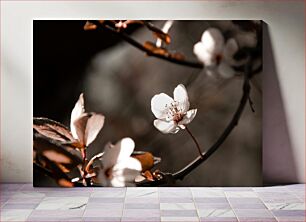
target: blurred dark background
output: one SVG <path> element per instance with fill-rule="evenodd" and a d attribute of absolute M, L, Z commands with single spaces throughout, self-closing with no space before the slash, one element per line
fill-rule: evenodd
<path fill-rule="evenodd" d="M 86 111 L 102 112 L 106 117 L 105 125 L 96 140 L 88 150 L 90 156 L 103 151 L 104 145 L 109 141 L 115 142 L 126 136 L 132 137 L 136 143 L 136 150 L 144 150 L 152 152 L 156 156 L 161 156 L 162 162 L 157 166 L 163 171 L 173 172 L 183 167 L 197 156 L 197 151 L 187 133 L 183 130 L 174 135 L 165 135 L 156 130 L 152 124 L 154 117 L 150 108 L 150 100 L 157 93 L 164 92 L 172 96 L 173 90 L 178 84 L 183 83 L 187 88 L 192 108 L 198 108 L 198 114 L 189 127 L 199 141 L 203 150 L 208 149 L 216 140 L 230 120 L 233 113 L 239 102 L 242 89 L 242 78 L 222 79 L 208 77 L 204 71 L 177 65 L 161 60 L 147 56 L 107 31 L 84 31 L 83 27 L 86 21 L 34 20 L 34 103 L 33 112 L 35 117 L 47 117 L 63 123 L 69 127 L 70 115 L 71 111 L 80 93 L 84 91 Z M 250 107 L 246 106 L 239 124 L 219 150 L 206 162 L 199 167 L 182 181 L 178 182 L 177 186 L 258 186 L 262 185 L 262 128 L 262 108 L 261 75 L 257 75 L 252 81 L 253 86 L 251 96 L 254 103 L 255 113 L 251 111 Z M 169 49 L 181 52 L 189 59 L 196 59 L 192 52 L 193 45 L 199 41 L 204 30 L 210 26 L 215 26 L 225 30 L 233 27 L 230 21 L 176 21 L 170 31 L 172 39 Z M 128 27 L 128 33 L 141 42 L 155 40 L 150 31 L 138 25 Z M 162 27 L 164 21 L 154 21 L 155 26 Z"/>

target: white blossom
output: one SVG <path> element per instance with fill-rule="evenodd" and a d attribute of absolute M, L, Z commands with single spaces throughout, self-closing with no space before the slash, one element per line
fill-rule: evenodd
<path fill-rule="evenodd" d="M 238 61 L 234 59 L 234 55 L 239 49 L 237 42 L 234 38 L 230 38 L 225 42 L 224 38 L 220 30 L 216 28 L 209 28 L 202 34 L 201 41 L 195 44 L 193 50 L 194 53 L 201 62 L 205 65 L 207 74 L 210 75 L 214 75 L 218 74 L 225 78 L 229 78 L 235 76 L 235 70 L 231 67 L 241 65 L 246 61 Z"/>
<path fill-rule="evenodd" d="M 98 182 L 105 186 L 121 187 L 128 186 L 135 186 L 135 178 L 140 175 L 142 169 L 140 161 L 136 159 L 131 157 L 131 155 L 134 149 L 135 145 L 134 141 L 130 138 L 124 138 L 118 142 L 114 145 L 109 143 L 105 146 L 104 153 L 101 161 L 102 167 L 98 174 Z"/>
<path fill-rule="evenodd" d="M 197 109 L 193 109 L 189 110 L 190 105 L 188 95 L 185 86 L 180 83 L 174 90 L 174 98 L 172 98 L 165 93 L 161 93 L 154 96 L 151 100 L 151 109 L 153 113 L 157 119 L 154 121 L 154 125 L 157 129 L 163 133 L 177 133 L 181 129 L 185 129 L 185 126 L 193 120 L 197 113 Z"/>

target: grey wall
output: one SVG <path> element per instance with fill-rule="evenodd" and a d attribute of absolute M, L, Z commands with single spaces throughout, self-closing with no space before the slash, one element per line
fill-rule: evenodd
<path fill-rule="evenodd" d="M 256 1 L 243 2 L 239 1 L 210 1 L 148 2 L 144 3 L 138 2 L 134 4 L 127 2 L 113 3 L 101 1 L 92 3 L 79 1 L 75 2 L 1 2 L 1 182 L 32 182 L 32 176 L 32 76 L 32 19 L 59 19 L 100 18 L 117 18 L 176 19 L 262 19 L 266 24 L 265 28 L 263 89 L 264 99 L 264 114 L 263 118 L 264 134 L 264 178 L 267 183 L 305 182 L 305 69 L 305 39 L 304 32 L 305 20 L 304 1 L 271 1 L 267 3 Z"/>

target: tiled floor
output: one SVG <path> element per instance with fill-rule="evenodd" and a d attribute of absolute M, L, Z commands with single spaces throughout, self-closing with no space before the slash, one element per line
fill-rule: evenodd
<path fill-rule="evenodd" d="M 230 221 L 249 222 L 254 221 L 272 222 L 274 221 L 285 222 L 305 221 L 305 185 L 301 184 L 297 185 L 257 188 L 126 188 L 75 188 L 71 189 L 45 188 L 34 188 L 29 184 L 1 184 L 1 221 L 109 221 L 113 222 L 118 221 L 185 221 L 189 222 L 198 221 Z"/>

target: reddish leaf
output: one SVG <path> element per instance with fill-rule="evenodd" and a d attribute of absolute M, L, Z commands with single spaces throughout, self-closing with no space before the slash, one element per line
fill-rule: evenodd
<path fill-rule="evenodd" d="M 131 156 L 136 159 L 140 161 L 142 166 L 142 172 L 144 172 L 153 168 L 156 164 L 160 162 L 160 158 L 155 157 L 149 152 L 138 151 L 134 151 Z"/>
<path fill-rule="evenodd" d="M 74 139 L 71 133 L 67 127 L 62 124 L 47 118 L 34 118 L 33 123 L 33 128 L 39 133 L 49 138 L 63 142 L 74 141 Z"/>
<path fill-rule="evenodd" d="M 149 51 L 151 52 L 149 53 L 148 54 L 152 53 L 150 54 L 156 54 L 165 56 L 169 56 L 169 52 L 165 49 L 164 48 L 156 47 L 156 45 L 154 43 L 147 41 L 144 43 L 144 47 Z"/>
<path fill-rule="evenodd" d="M 82 158 L 78 155 L 80 155 L 80 152 L 68 147 L 63 146 L 60 142 L 53 140 L 38 133 L 34 132 L 34 136 L 33 147 L 37 155 L 43 156 L 47 158 L 47 159 L 56 163 L 63 164 L 65 164 L 65 167 L 73 168 L 78 165 L 82 163 Z"/>
<path fill-rule="evenodd" d="M 94 30 L 98 27 L 96 25 L 88 21 L 87 21 L 85 25 L 84 26 L 84 30 L 86 31 L 90 30 Z"/>
<path fill-rule="evenodd" d="M 153 32 L 153 33 L 155 37 L 160 39 L 166 43 L 166 44 L 170 44 L 171 40 L 171 39 L 170 35 L 161 31 L 162 32 Z"/>
<path fill-rule="evenodd" d="M 152 174 L 148 169 L 147 172 L 146 170 L 143 174 L 142 172 L 142 176 L 144 176 L 146 180 L 150 181 L 154 181 L 154 178 Z"/>

